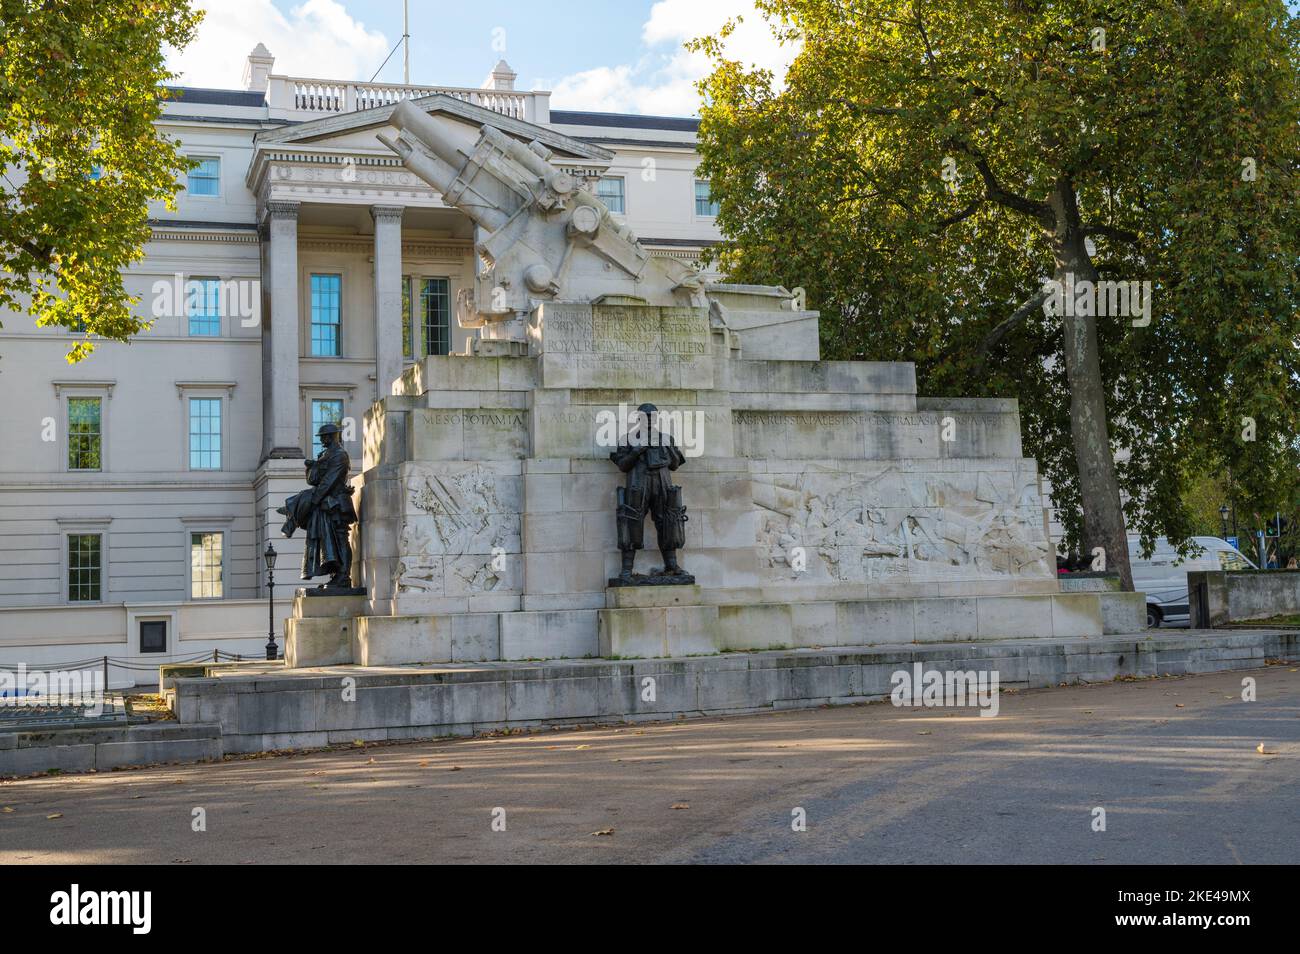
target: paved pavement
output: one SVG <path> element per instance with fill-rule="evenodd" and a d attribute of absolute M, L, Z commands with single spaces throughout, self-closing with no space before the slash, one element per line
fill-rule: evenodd
<path fill-rule="evenodd" d="M 0 864 L 28 863 L 741 862 L 1297 863 L 1300 857 L 1300 672 L 1286 664 L 1258 671 L 1005 693 L 997 718 L 978 718 L 973 710 L 901 709 L 882 704 L 650 725 L 389 746 L 0 783 Z M 1244 675 L 1256 678 L 1258 701 L 1241 701 Z M 1105 808 L 1106 831 L 1092 831 L 1096 807 Z M 806 831 L 791 830 L 796 808 L 806 812 Z M 206 832 L 192 831 L 197 808 L 204 811 Z"/>

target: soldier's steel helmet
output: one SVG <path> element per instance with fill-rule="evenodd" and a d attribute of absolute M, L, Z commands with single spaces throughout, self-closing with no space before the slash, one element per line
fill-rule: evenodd
<path fill-rule="evenodd" d="M 317 436 L 323 436 L 342 433 L 342 429 L 338 424 L 332 423 L 326 423 L 320 427 L 317 433 Z"/>

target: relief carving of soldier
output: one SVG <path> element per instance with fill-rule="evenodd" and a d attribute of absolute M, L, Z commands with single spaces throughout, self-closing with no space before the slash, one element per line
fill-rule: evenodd
<path fill-rule="evenodd" d="M 682 502 L 682 489 L 671 482 L 671 474 L 685 462 L 685 457 L 671 435 L 658 430 L 657 408 L 648 402 L 637 409 L 638 420 L 625 439 L 609 457 L 626 476 L 625 486 L 618 489 L 616 516 L 618 546 L 621 552 L 622 562 L 620 576 L 610 582 L 612 586 L 640 583 L 694 583 L 694 578 L 683 570 L 675 553 L 685 545 L 686 509 Z M 633 571 L 636 551 L 643 548 L 644 522 L 647 515 L 653 520 L 664 565 L 645 577 L 634 576 Z"/>
<path fill-rule="evenodd" d="M 322 447 L 319 457 L 305 461 L 307 489 L 291 496 L 277 512 L 287 516 L 281 532 L 288 538 L 297 528 L 306 531 L 306 542 L 301 577 L 306 581 L 322 575 L 331 578 L 316 591 L 352 591 L 351 577 L 352 551 L 349 539 L 350 526 L 358 520 L 352 499 L 352 489 L 348 483 L 350 459 L 341 442 L 341 427 L 330 423 L 322 426 L 318 432 Z"/>

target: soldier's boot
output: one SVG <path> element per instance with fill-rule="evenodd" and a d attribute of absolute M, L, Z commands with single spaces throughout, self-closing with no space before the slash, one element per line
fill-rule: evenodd
<path fill-rule="evenodd" d="M 621 552 L 621 565 L 620 578 L 627 580 L 632 579 L 636 551 L 633 549 L 626 549 Z"/>
<path fill-rule="evenodd" d="M 341 554 L 341 564 L 329 583 L 330 587 L 337 587 L 352 588 L 351 573 L 352 556 L 350 543 L 344 542 Z"/>
<path fill-rule="evenodd" d="M 676 549 L 665 549 L 661 548 L 661 552 L 664 562 L 664 566 L 663 571 L 664 575 L 679 575 L 684 572 L 676 560 Z"/>

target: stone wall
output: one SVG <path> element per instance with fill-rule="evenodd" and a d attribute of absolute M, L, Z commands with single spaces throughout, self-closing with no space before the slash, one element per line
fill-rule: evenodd
<path fill-rule="evenodd" d="M 1300 571 L 1196 571 L 1188 573 L 1190 618 L 1193 626 L 1209 627 L 1244 621 L 1266 619 L 1277 616 L 1300 614 Z"/>

